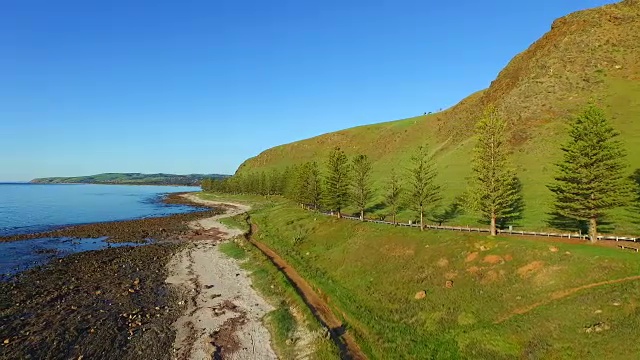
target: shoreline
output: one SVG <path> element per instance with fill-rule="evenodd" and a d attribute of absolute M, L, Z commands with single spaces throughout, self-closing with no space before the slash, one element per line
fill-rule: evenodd
<path fill-rule="evenodd" d="M 220 203 L 201 204 L 195 196 L 177 192 L 166 197 L 164 201 L 200 207 L 204 205 L 215 209 L 163 217 L 75 226 L 47 233 L 74 235 L 89 233 L 110 237 L 114 241 L 137 240 L 151 228 L 160 224 L 164 226 L 152 233 L 161 235 L 154 243 L 133 247 L 119 247 L 76 253 L 21 272 L 0 285 L 0 358 L 42 358 L 167 359 L 174 358 L 197 359 L 204 354 L 215 354 L 216 358 L 253 359 L 257 357 L 275 359 L 269 331 L 262 322 L 264 315 L 274 309 L 252 287 L 249 275 L 235 260 L 223 254 L 217 247 L 220 242 L 241 234 L 240 230 L 230 230 L 218 222 L 220 218 L 237 214 L 232 205 Z M 44 233 L 28 234 L 36 238 Z"/>
<path fill-rule="evenodd" d="M 220 220 L 247 212 L 250 208 L 244 205 L 229 203 L 217 203 L 203 201 L 192 194 L 184 194 L 183 198 L 208 206 L 223 207 L 227 209 L 226 213 L 194 221 L 189 224 L 191 228 L 200 230 L 205 234 L 214 231 L 218 236 L 212 236 L 190 244 L 174 256 L 169 265 L 171 275 L 167 278 L 167 282 L 183 290 L 189 298 L 185 312 L 173 325 L 177 335 L 174 345 L 174 353 L 177 358 L 194 360 L 207 358 L 244 360 L 257 359 L 277 359 L 272 344 L 271 335 L 262 320 L 266 314 L 276 309 L 253 288 L 250 274 L 240 266 L 239 262 L 222 253 L 218 245 L 243 235 L 244 231 L 227 227 Z"/>
<path fill-rule="evenodd" d="M 154 240 L 162 240 L 173 230 L 180 229 L 185 231 L 189 228 L 183 223 L 193 220 L 204 214 L 219 211 L 188 200 L 181 196 L 192 192 L 177 192 L 163 195 L 158 203 L 169 205 L 184 205 L 197 208 L 189 212 L 169 215 L 111 221 L 64 225 L 60 225 L 50 230 L 3 236 L 0 236 L 0 242 L 22 241 L 43 238 L 58 237 L 81 238 L 94 238 L 104 236 L 109 236 L 109 242 L 142 242 L 141 239 L 153 237 L 158 237 Z M 111 235 L 100 235 L 108 232 Z M 135 223 L 134 227 L 130 223 Z"/>

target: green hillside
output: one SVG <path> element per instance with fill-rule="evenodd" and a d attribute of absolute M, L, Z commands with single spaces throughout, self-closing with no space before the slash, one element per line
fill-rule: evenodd
<path fill-rule="evenodd" d="M 256 226 L 255 239 L 266 244 L 284 258 L 320 293 L 370 359 L 637 359 L 640 343 L 633 340 L 640 335 L 639 310 L 640 283 L 638 254 L 613 247 L 566 243 L 527 238 L 501 237 L 491 238 L 480 234 L 442 231 L 421 232 L 416 229 L 337 219 L 301 209 L 297 204 L 275 197 L 254 206 L 251 217 Z M 205 199 L 243 201 L 242 197 L 228 197 L 211 194 L 201 194 Z"/>
<path fill-rule="evenodd" d="M 73 177 L 60 177 L 40 178 L 32 180 L 31 183 L 54 184 L 68 183 L 85 184 L 122 184 L 145 185 L 180 185 L 199 186 L 201 181 L 206 178 L 222 179 L 228 175 L 208 174 L 195 174 L 185 175 L 165 174 L 161 173 L 157 174 L 125 173 L 105 173 L 96 175 Z"/>
<path fill-rule="evenodd" d="M 401 169 L 408 163 L 410 154 L 418 146 L 426 142 L 434 152 L 439 172 L 439 181 L 444 187 L 444 206 L 464 191 L 471 171 L 470 158 L 473 145 L 473 126 L 486 105 L 495 105 L 509 123 L 513 160 L 523 184 L 524 199 L 526 203 L 524 217 L 518 225 L 531 229 L 547 229 L 547 213 L 552 196 L 546 187 L 554 172 L 553 164 L 559 157 L 561 143 L 566 140 L 566 128 L 573 115 L 591 99 L 605 109 L 616 129 L 620 131 L 629 155 L 629 173 L 640 167 L 640 2 L 627 0 L 616 4 L 577 12 L 556 20 L 550 31 L 511 61 L 491 84 L 489 88 L 471 95 L 450 109 L 434 114 L 344 130 L 272 148 L 246 161 L 238 168 L 238 174 L 273 169 L 282 169 L 289 165 L 314 160 L 324 162 L 329 151 L 339 145 L 348 155 L 367 154 L 374 162 L 374 177 L 378 186 L 382 185 L 391 166 Z M 607 230 L 622 234 L 639 234 L 640 228 L 630 212 L 620 211 L 612 216 L 612 225 Z M 460 224 L 474 224 L 478 217 L 467 213 L 450 222 Z"/>

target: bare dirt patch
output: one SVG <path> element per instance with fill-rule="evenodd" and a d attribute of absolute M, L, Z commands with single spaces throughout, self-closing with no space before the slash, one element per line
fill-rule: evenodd
<path fill-rule="evenodd" d="M 469 268 L 467 268 L 467 272 L 468 272 L 473 275 L 477 275 L 483 268 L 477 266 L 473 266 Z"/>
<path fill-rule="evenodd" d="M 504 256 L 504 260 L 508 262 L 513 260 L 513 256 L 510 254 L 508 254 Z"/>
<path fill-rule="evenodd" d="M 444 274 L 444 278 L 447 280 L 451 280 L 455 279 L 458 275 L 458 272 L 456 271 L 451 271 Z"/>
<path fill-rule="evenodd" d="M 558 274 L 558 272 L 563 268 L 560 266 L 552 266 L 550 267 L 545 267 L 540 270 L 533 278 L 533 283 L 539 286 L 543 286 L 553 284 L 554 280 Z"/>
<path fill-rule="evenodd" d="M 438 266 L 441 267 L 446 267 L 450 264 L 449 263 L 448 259 L 445 258 L 441 258 L 437 263 Z"/>
<path fill-rule="evenodd" d="M 535 261 L 521 267 L 517 270 L 517 273 L 520 277 L 525 278 L 536 272 L 544 267 L 544 263 L 541 261 Z"/>
<path fill-rule="evenodd" d="M 495 255 L 488 255 L 484 257 L 483 262 L 495 265 L 496 264 L 498 264 L 504 262 L 504 260 L 501 256 Z"/>
<path fill-rule="evenodd" d="M 499 273 L 494 270 L 490 270 L 487 272 L 482 274 L 481 277 L 481 283 L 485 284 L 489 284 L 498 281 L 500 278 Z"/>
<path fill-rule="evenodd" d="M 401 246 L 387 245 L 383 247 L 382 246 L 381 251 L 384 253 L 391 256 L 400 257 L 404 257 L 413 256 L 415 253 L 414 249 Z"/>
<path fill-rule="evenodd" d="M 466 257 L 465 262 L 471 262 L 475 260 L 478 256 L 479 254 L 478 252 L 474 252 L 472 253 L 471 253 Z"/>

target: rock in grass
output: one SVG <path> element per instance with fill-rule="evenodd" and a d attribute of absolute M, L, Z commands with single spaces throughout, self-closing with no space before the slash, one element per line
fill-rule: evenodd
<path fill-rule="evenodd" d="M 426 298 L 426 291 L 422 290 L 424 291 L 421 291 L 417 293 L 416 292 L 415 298 L 416 300 L 420 300 Z"/>

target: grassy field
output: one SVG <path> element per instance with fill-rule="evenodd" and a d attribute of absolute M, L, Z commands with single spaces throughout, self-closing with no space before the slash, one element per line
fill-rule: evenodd
<path fill-rule="evenodd" d="M 335 219 L 303 210 L 284 200 L 272 200 L 250 214 L 258 228 L 256 239 L 265 243 L 281 255 L 326 298 L 336 314 L 340 315 L 364 351 L 373 359 L 409 359 L 424 358 L 447 359 L 576 359 L 636 359 L 640 346 L 634 339 L 640 334 L 640 279 L 624 279 L 640 274 L 639 255 L 613 248 L 580 244 L 555 243 L 538 240 L 499 237 L 494 239 L 479 235 L 440 231 L 420 232 L 413 229 Z M 415 294 L 425 290 L 426 298 L 417 300 Z"/>
<path fill-rule="evenodd" d="M 466 190 L 471 170 L 470 158 L 473 145 L 473 126 L 487 104 L 495 104 L 508 120 L 513 151 L 512 159 L 522 181 L 526 205 L 523 218 L 515 226 L 532 230 L 549 229 L 547 222 L 552 196 L 547 187 L 554 174 L 554 163 L 560 158 L 560 146 L 567 139 L 566 130 L 571 117 L 591 100 L 604 108 L 614 126 L 618 130 L 628 152 L 629 174 L 640 167 L 640 61 L 640 4 L 628 2 L 575 13 L 554 22 L 552 30 L 510 62 L 488 89 L 475 93 L 448 110 L 424 116 L 343 130 L 269 149 L 244 163 L 239 169 L 241 173 L 283 168 L 290 165 L 313 160 L 323 163 L 332 147 L 339 146 L 350 156 L 361 153 L 369 156 L 374 163 L 373 176 L 377 187 L 382 189 L 392 166 L 401 171 L 407 167 L 412 152 L 421 144 L 428 144 L 435 156 L 439 173 L 438 181 L 443 187 L 442 208 L 447 206 Z M 621 210 L 612 214 L 609 220 L 612 224 L 600 230 L 623 235 L 640 235 L 639 213 Z M 478 214 L 460 214 L 448 222 L 457 225 L 474 225 L 478 223 Z M 383 199 L 379 190 L 379 198 L 371 204 L 375 215 L 383 215 L 387 212 L 376 205 Z M 400 219 L 409 220 L 413 214 L 404 211 Z"/>

